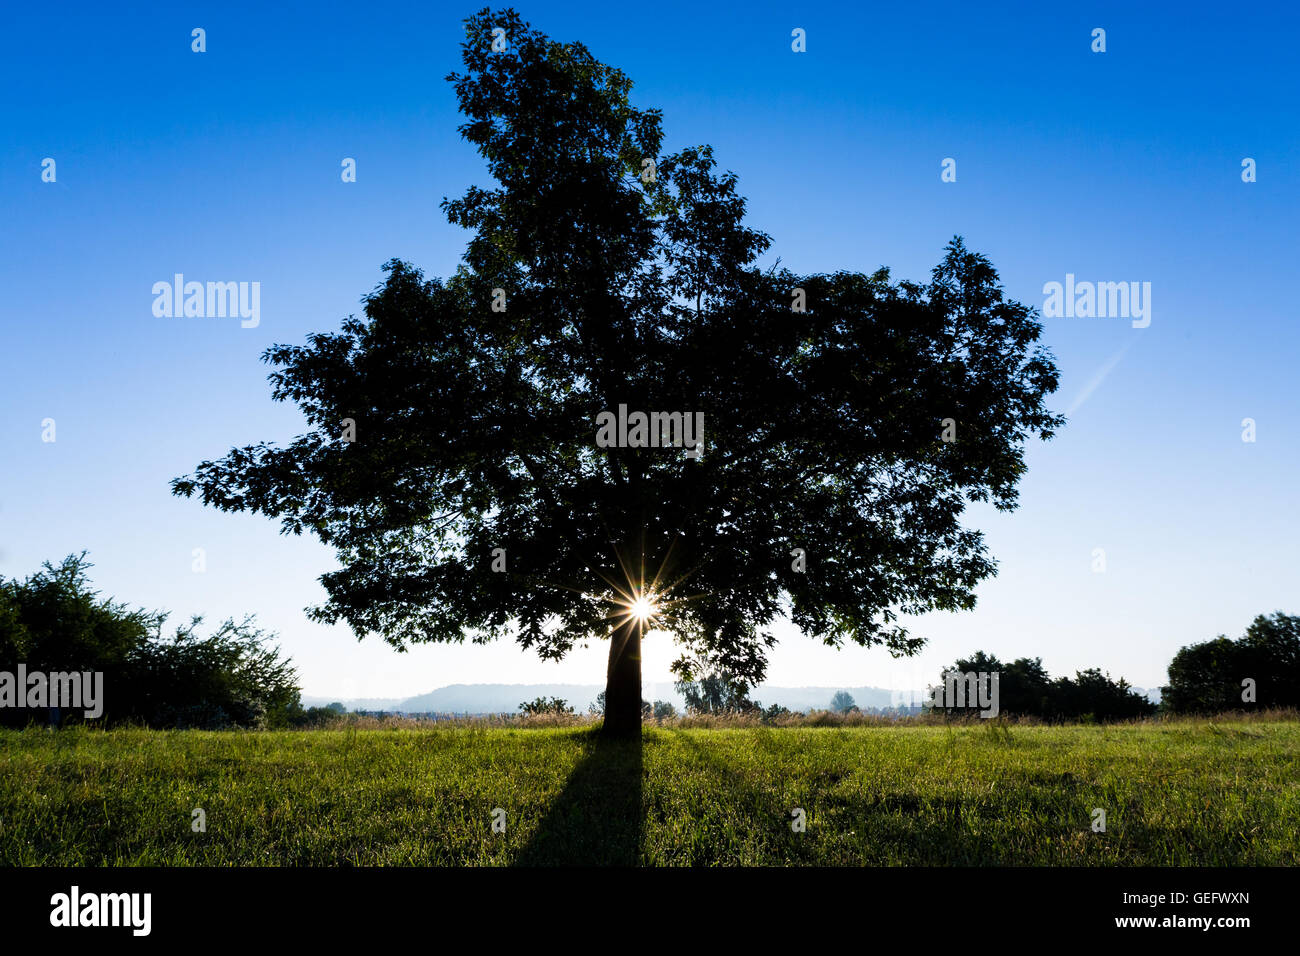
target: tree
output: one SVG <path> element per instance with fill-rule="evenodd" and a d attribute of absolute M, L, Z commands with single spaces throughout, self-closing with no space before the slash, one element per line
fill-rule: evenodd
<path fill-rule="evenodd" d="M 321 728 L 339 725 L 346 712 L 338 711 L 330 707 L 316 707 L 302 708 L 300 704 L 290 708 L 273 721 L 268 721 L 268 726 L 277 727 Z"/>
<path fill-rule="evenodd" d="M 1124 678 L 1115 681 L 1095 668 L 1077 672 L 1075 678 L 1050 679 L 1040 659 L 1020 658 L 1008 665 L 1002 664 L 996 656 L 977 650 L 970 658 L 957 660 L 945 673 L 985 675 L 975 687 L 965 682 L 961 688 L 964 706 L 958 708 L 955 701 L 944 698 L 940 708 L 949 713 L 960 711 L 975 713 L 983 710 L 977 695 L 992 692 L 997 687 L 997 710 L 999 714 L 1040 717 L 1051 720 L 1077 720 L 1089 717 L 1096 720 L 1122 720 L 1147 715 L 1156 708 L 1145 696 L 1135 693 Z M 997 685 L 993 684 L 989 675 L 998 675 Z M 944 684 L 944 675 L 940 674 L 939 684 Z"/>
<path fill-rule="evenodd" d="M 522 714 L 526 716 L 535 716 L 551 714 L 558 715 L 571 715 L 575 712 L 568 704 L 566 700 L 554 697 L 539 696 L 532 701 L 520 703 L 519 708 Z"/>
<path fill-rule="evenodd" d="M 1242 663 L 1246 673 L 1239 675 L 1237 701 L 1241 701 L 1242 681 L 1246 678 L 1254 679 L 1256 687 L 1256 702 L 1269 707 L 1300 707 L 1300 616 L 1288 615 L 1279 611 L 1270 616 L 1262 615 L 1256 617 L 1240 641 L 1244 651 Z"/>
<path fill-rule="evenodd" d="M 30 671 L 50 672 L 86 671 L 103 673 L 103 722 L 138 721 L 154 727 L 197 727 L 211 729 L 235 726 L 281 725 L 301 709 L 295 671 L 252 618 L 225 621 L 205 636 L 200 631 L 202 619 L 197 617 L 164 636 L 165 612 L 150 612 L 100 597 L 88 581 L 91 565 L 84 552 L 66 557 L 58 566 L 45 562 L 42 570 L 21 581 L 0 579 L 0 659 L 25 663 Z M 23 723 L 35 716 L 28 710 L 4 708 L 0 716 L 7 723 Z M 65 719 L 80 719 L 74 710 Z"/>
<path fill-rule="evenodd" d="M 842 690 L 836 692 L 833 696 L 830 703 L 830 710 L 839 713 L 848 713 L 856 708 L 856 703 L 853 697 L 847 692 Z"/>
<path fill-rule="evenodd" d="M 1212 640 L 1183 647 L 1169 664 L 1169 685 L 1162 688 L 1162 704 L 1172 712 L 1195 713 L 1213 713 L 1250 706 L 1243 697 L 1246 679 L 1254 682 L 1255 695 L 1253 705 L 1274 707 L 1300 707 L 1300 617 L 1279 613 L 1257 616 L 1241 639 L 1235 641 L 1221 635 Z"/>
<path fill-rule="evenodd" d="M 1040 658 L 1020 658 L 1002 668 L 999 690 L 1001 712 L 1011 714 L 1034 715 L 1042 716 L 1048 713 L 1051 681 Z"/>
<path fill-rule="evenodd" d="M 701 714 L 719 714 L 742 713 L 755 709 L 757 705 L 748 699 L 748 690 L 745 685 L 722 675 L 711 674 L 694 681 L 677 681 L 674 688 L 684 696 L 687 712 Z"/>
<path fill-rule="evenodd" d="M 672 703 L 660 700 L 653 702 L 653 718 L 657 721 L 674 718 L 678 715 L 675 707 Z"/>
<path fill-rule="evenodd" d="M 139 649 L 163 626 L 166 615 L 133 608 L 109 599 L 101 599 L 88 580 L 91 567 L 84 551 L 64 558 L 57 566 L 47 561 L 25 580 L 0 578 L 0 661 L 26 663 L 30 670 L 53 671 L 96 670 L 121 674 L 131 666 Z"/>
<path fill-rule="evenodd" d="M 899 615 L 972 607 L 975 584 L 995 571 L 980 534 L 960 524 L 969 500 L 1013 509 L 1028 438 L 1048 438 L 1062 421 L 1042 404 L 1058 382 L 1051 354 L 1034 345 L 1041 329 L 1031 308 L 1004 299 L 992 264 L 954 239 L 928 284 L 891 283 L 888 271 L 802 275 L 758 263 L 771 241 L 746 225 L 735 174 L 719 172 L 708 146 L 661 155 L 661 114 L 631 105 L 627 76 L 595 60 L 583 44 L 553 42 L 508 10 L 468 18 L 461 73 L 450 75 L 465 119 L 460 132 L 482 153 L 495 184 L 442 204 L 450 220 L 473 231 L 456 274 L 433 280 L 399 259 L 386 264 L 386 279 L 339 331 L 268 349 L 274 400 L 297 402 L 310 430 L 283 448 L 264 443 L 238 448 L 173 482 L 173 491 L 227 511 L 251 511 L 279 519 L 285 533 L 311 532 L 336 551 L 341 567 L 321 577 L 328 598 L 311 615 L 393 643 L 510 639 L 546 658 L 561 658 L 577 643 L 609 638 L 604 733 L 633 735 L 640 727 L 641 641 L 652 628 L 674 633 L 684 649 L 673 670 L 685 682 L 702 673 L 724 673 L 751 686 L 764 676 L 773 622 L 785 609 L 801 631 L 835 647 L 850 642 L 910 655 L 924 643 L 899 624 Z M 493 51 L 494 28 L 504 31 L 509 49 Z"/>
<path fill-rule="evenodd" d="M 1157 709 L 1150 700 L 1134 691 L 1124 678 L 1115 681 L 1095 667 L 1077 673 L 1074 679 L 1063 677 L 1053 681 L 1049 697 L 1050 716 L 1067 720 L 1090 718 L 1097 721 L 1133 719 L 1151 714 Z"/>
<path fill-rule="evenodd" d="M 281 658 L 277 647 L 267 645 L 272 636 L 260 629 L 250 615 L 241 621 L 226 620 L 205 636 L 199 631 L 203 619 L 197 616 L 165 638 L 160 636 L 138 647 L 131 674 L 118 693 L 127 696 L 130 714 L 154 726 L 211 729 L 284 725 L 288 711 L 299 705 L 299 689 L 291 662 Z"/>

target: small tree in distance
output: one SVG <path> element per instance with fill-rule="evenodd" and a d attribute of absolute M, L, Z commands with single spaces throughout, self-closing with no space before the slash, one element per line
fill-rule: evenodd
<path fill-rule="evenodd" d="M 729 714 L 746 713 L 758 706 L 749 699 L 747 688 L 743 683 L 715 674 L 703 677 L 696 681 L 678 681 L 674 688 L 683 695 L 688 713 L 705 714 Z"/>
<path fill-rule="evenodd" d="M 560 715 L 570 715 L 574 713 L 573 708 L 569 706 L 566 700 L 555 697 L 540 696 L 529 702 L 521 702 L 519 706 L 520 712 L 526 716 L 536 716 L 549 714 Z"/>
<path fill-rule="evenodd" d="M 677 716 L 677 711 L 674 705 L 670 702 L 658 700 L 653 703 L 653 716 L 656 721 L 661 721 L 667 719 L 671 719 Z"/>
<path fill-rule="evenodd" d="M 840 690 L 833 695 L 830 705 L 830 710 L 839 713 L 848 713 L 858 708 L 854 699 L 847 691 Z"/>

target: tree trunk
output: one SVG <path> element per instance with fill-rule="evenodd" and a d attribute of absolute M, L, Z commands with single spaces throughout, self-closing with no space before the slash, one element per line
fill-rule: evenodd
<path fill-rule="evenodd" d="M 641 635 L 642 624 L 630 616 L 627 621 L 616 628 L 612 634 L 605 697 L 603 737 L 639 737 L 642 717 Z"/>

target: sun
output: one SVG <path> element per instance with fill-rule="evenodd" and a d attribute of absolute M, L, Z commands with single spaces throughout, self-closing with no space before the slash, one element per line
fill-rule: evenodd
<path fill-rule="evenodd" d="M 648 594 L 644 594 L 635 598 L 629 606 L 629 614 L 640 623 L 645 624 L 659 612 L 659 608 L 653 597 Z"/>
<path fill-rule="evenodd" d="M 675 580 L 665 581 L 664 577 L 673 542 L 669 544 L 668 553 L 663 558 L 658 572 L 647 578 L 643 554 L 638 566 L 630 567 L 618 548 L 613 549 L 621 575 L 607 573 L 598 567 L 591 568 L 609 587 L 602 592 L 590 593 L 577 591 L 590 600 L 611 605 L 604 618 L 615 629 L 635 624 L 642 636 L 656 628 L 671 628 L 676 618 L 676 610 L 694 597 L 688 596 L 674 596 L 677 589 L 686 579 L 685 575 Z"/>

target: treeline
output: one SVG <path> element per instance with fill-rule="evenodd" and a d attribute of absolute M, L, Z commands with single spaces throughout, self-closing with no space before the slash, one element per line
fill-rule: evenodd
<path fill-rule="evenodd" d="M 22 664 L 27 674 L 102 673 L 99 723 L 135 723 L 158 728 L 286 727 L 324 725 L 336 720 L 343 706 L 303 709 L 295 670 L 252 619 L 228 620 L 204 634 L 199 617 L 166 633 L 166 613 L 134 609 L 101 597 L 89 585 L 85 552 L 44 568 L 25 580 L 0 578 L 0 725 L 14 726 L 54 719 L 60 722 L 83 720 L 82 709 L 26 706 L 9 698 L 26 693 L 8 670 Z M 1094 668 L 1077 672 L 1074 677 L 1050 677 L 1039 658 L 1020 658 L 1006 664 L 983 650 L 955 663 L 938 677 L 943 686 L 946 673 L 998 675 L 997 713 L 1056 721 L 1105 721 L 1131 719 L 1156 713 L 1209 714 L 1242 709 L 1300 707 L 1300 617 L 1277 613 L 1257 616 L 1240 639 L 1219 638 L 1183 647 L 1173 658 L 1159 707 L 1126 683 Z M 687 714 L 745 714 L 771 723 L 792 713 L 784 707 L 750 700 L 745 682 L 716 674 L 675 687 L 685 697 Z M 523 714 L 572 714 L 567 703 L 554 697 L 519 704 Z M 677 709 L 668 701 L 643 702 L 643 717 L 656 720 L 675 718 Z M 988 709 L 976 698 L 957 702 L 940 698 L 939 710 L 975 712 Z M 831 711 L 846 713 L 858 710 L 851 697 L 841 691 L 828 704 Z M 598 715 L 603 709 L 603 693 L 591 710 Z"/>
<path fill-rule="evenodd" d="M 101 597 L 90 587 L 87 572 L 92 566 L 83 554 L 66 557 L 58 566 L 45 562 L 43 569 L 24 580 L 0 578 L 0 671 L 8 672 L 10 690 L 19 696 L 0 707 L 0 725 L 21 726 L 31 723 L 82 721 L 84 709 L 47 706 L 26 706 L 29 688 L 12 686 L 15 667 L 21 662 L 27 674 L 52 675 L 58 673 L 102 674 L 102 712 L 95 723 L 135 723 L 157 728 L 285 727 L 312 723 L 326 718 L 325 709 L 303 710 L 295 670 L 252 619 L 228 620 L 204 634 L 200 617 L 166 632 L 167 613 L 134 609 Z"/>
<path fill-rule="evenodd" d="M 1133 719 L 1155 714 L 1206 715 L 1245 709 L 1300 708 L 1300 617 L 1277 612 L 1257 617 L 1238 641 L 1221 635 L 1213 640 L 1182 647 L 1168 666 L 1169 684 L 1162 687 L 1158 705 L 1139 692 L 1122 677 L 1116 680 L 1096 667 L 1076 672 L 1075 677 L 1049 676 L 1040 658 L 1020 658 L 1005 664 L 992 654 L 980 650 L 941 672 L 935 687 L 947 687 L 946 675 L 986 675 L 982 678 L 986 702 L 993 689 L 987 675 L 998 674 L 997 713 L 1056 722 L 1101 722 Z M 766 707 L 748 697 L 749 687 L 742 681 L 715 673 L 697 681 L 675 685 L 685 698 L 688 714 L 743 714 L 771 722 L 791 712 L 778 705 Z M 990 710 L 973 692 L 957 701 L 940 694 L 932 710 L 963 716 Z M 850 695 L 841 690 L 827 703 L 829 712 L 845 714 L 860 712 Z M 962 686 L 973 689 L 980 679 Z"/>
<path fill-rule="evenodd" d="M 1146 697 L 1138 693 L 1122 678 L 1116 681 L 1096 668 L 1076 672 L 1075 677 L 1050 677 L 1040 658 L 1019 658 L 1006 665 L 992 654 L 978 651 L 969 658 L 957 661 L 941 675 L 937 686 L 944 686 L 946 673 L 985 675 L 998 674 L 997 710 L 1001 715 L 1037 717 L 1048 721 L 1081 722 L 1127 720 L 1156 713 L 1157 706 Z M 980 701 L 967 698 L 962 706 L 940 695 L 934 709 L 955 713 L 981 710 Z M 987 678 L 978 678 L 985 682 L 984 690 L 991 693 Z"/>
<path fill-rule="evenodd" d="M 1005 665 L 994 656 L 981 651 L 964 660 L 959 660 L 941 675 L 937 686 L 943 687 L 948 673 L 983 675 L 968 683 L 961 682 L 963 693 L 959 703 L 939 694 L 935 703 L 923 709 L 960 717 L 985 712 L 991 717 L 1000 715 L 1031 716 L 1050 721 L 1090 722 L 1129 719 L 1155 713 L 1157 706 L 1135 691 L 1123 680 L 1114 681 L 1096 669 L 1079 672 L 1075 678 L 1050 678 L 1039 659 L 1020 659 Z M 766 706 L 749 698 L 745 684 L 714 674 L 695 682 L 676 685 L 687 701 L 687 714 L 748 715 L 772 723 L 791 715 L 791 711 L 781 705 Z M 826 710 L 835 714 L 873 713 L 903 716 L 916 711 L 912 708 L 860 709 L 848 692 L 838 691 L 828 703 Z M 992 698 L 994 686 L 988 675 L 998 674 L 996 698 Z M 983 690 L 976 693 L 975 684 L 982 680 Z"/>
<path fill-rule="evenodd" d="M 1094 717 L 1099 720 L 1129 719 L 1157 712 L 1185 715 L 1206 715 L 1249 709 L 1300 708 L 1300 617 L 1279 612 L 1257 616 L 1240 639 L 1223 637 L 1182 647 L 1168 667 L 1169 684 L 1162 686 L 1159 706 L 1134 691 L 1124 679 L 1115 681 L 1095 668 L 1078 672 L 1074 678 L 1049 678 L 1039 659 L 1022 658 L 1002 666 L 994 656 L 979 652 L 970 659 L 956 662 L 953 669 L 959 672 L 1000 672 L 1000 705 L 1003 712 L 1055 720 L 1079 720 Z"/>

